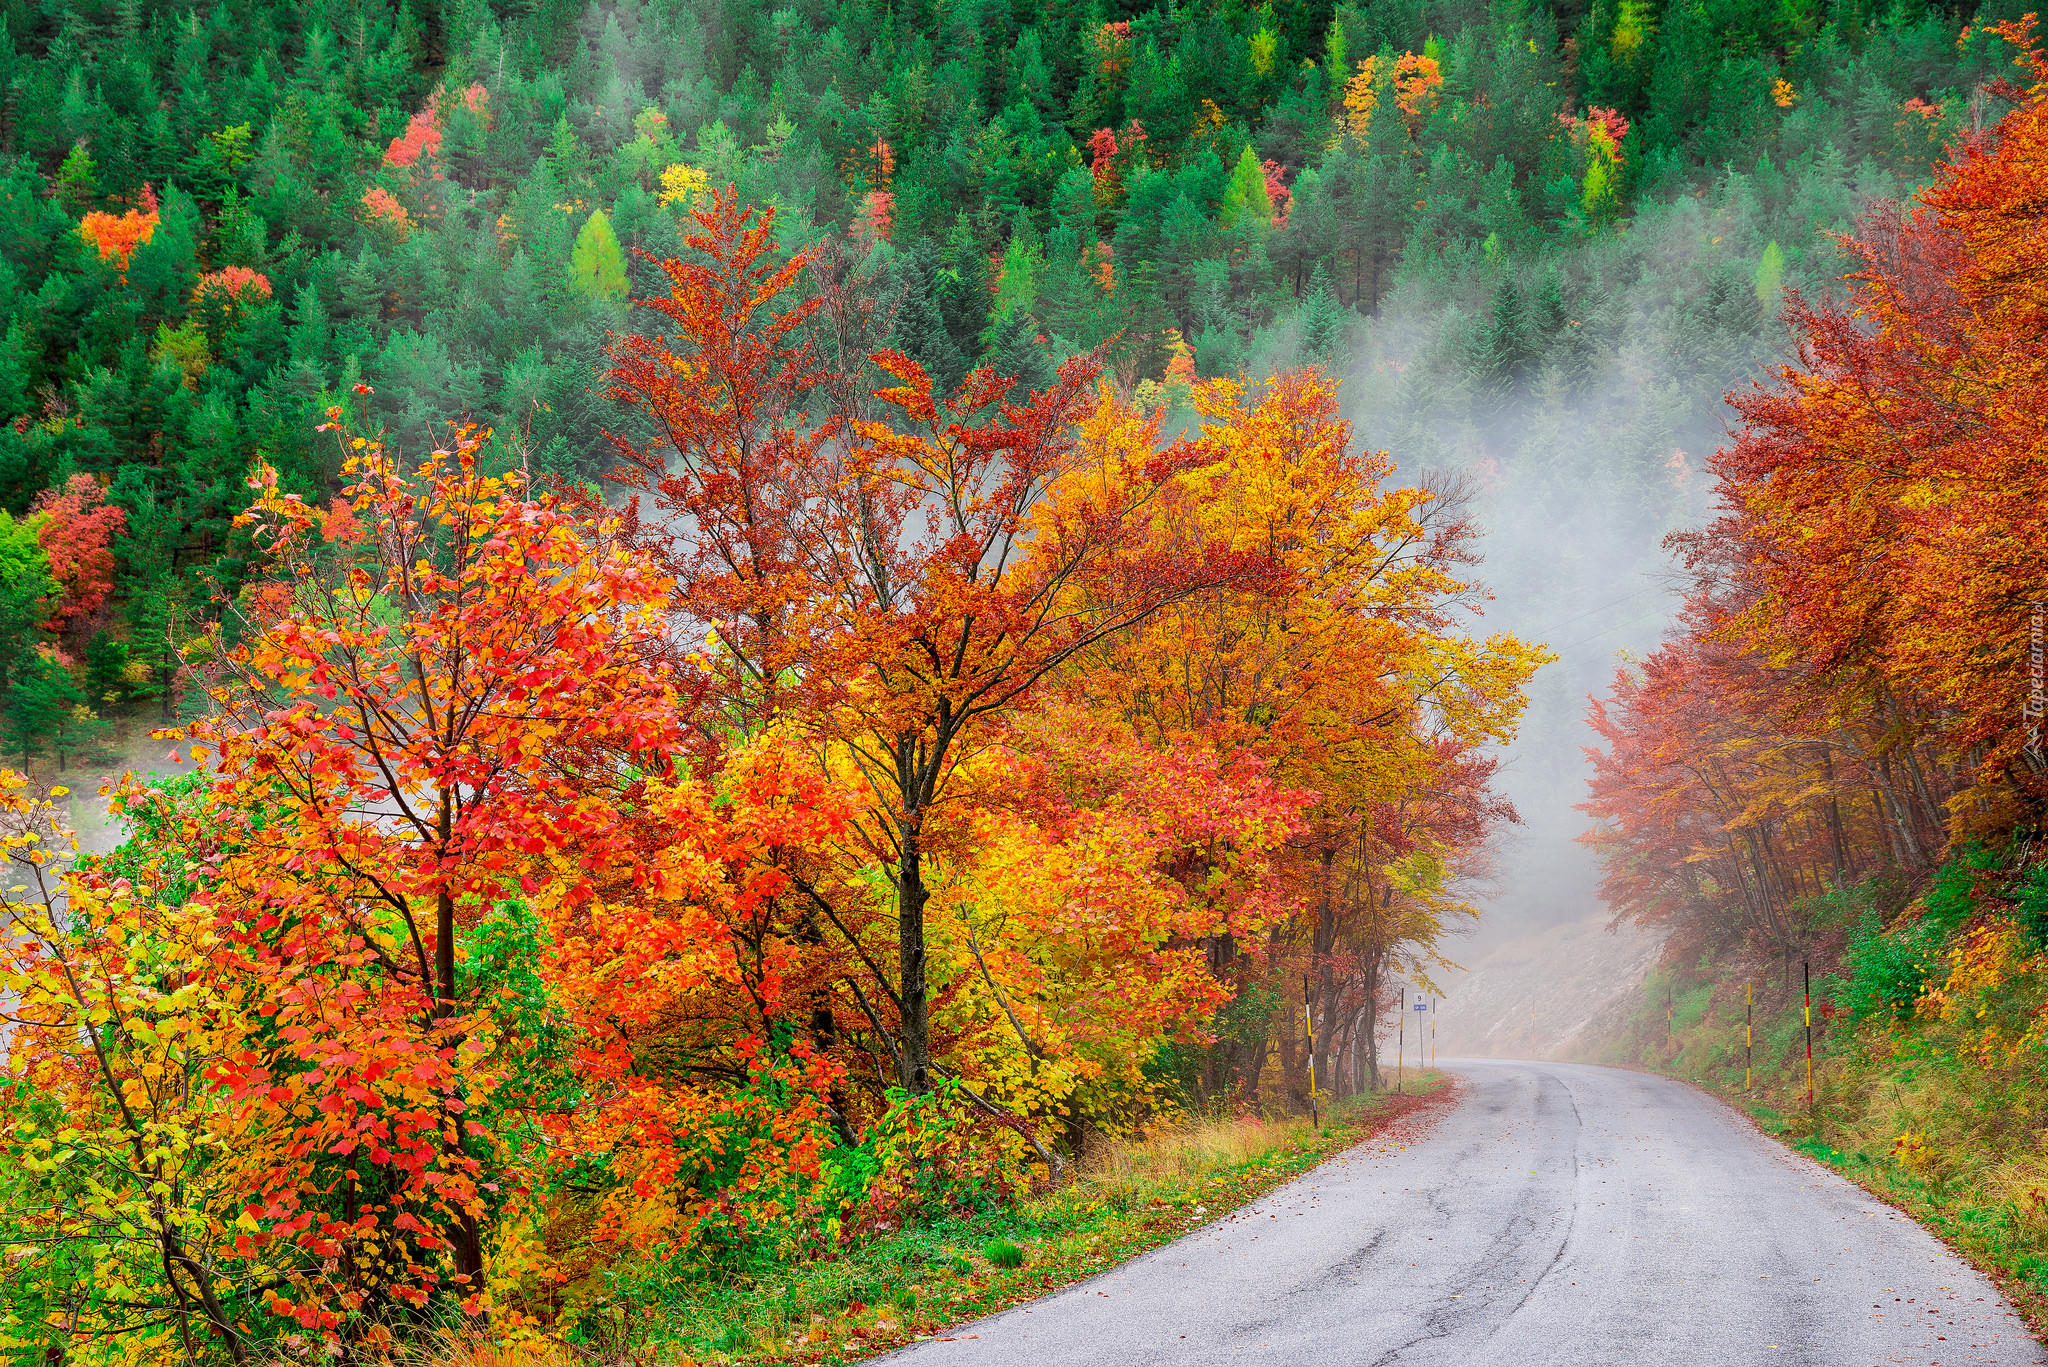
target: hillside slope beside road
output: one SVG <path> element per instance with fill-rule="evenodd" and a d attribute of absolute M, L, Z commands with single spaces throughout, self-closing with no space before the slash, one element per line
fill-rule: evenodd
<path fill-rule="evenodd" d="M 1866 1367 L 2048 1364 L 2048 1360 L 1993 1286 L 1912 1221 L 1763 1135 L 1715 1099 L 1670 1079 L 1584 1065 L 1475 1061 L 1439 1065 L 1458 1076 L 1460 1096 L 1431 1126 L 1405 1139 L 1372 1139 L 1241 1212 L 1103 1276 L 893 1356 L 904 1367 L 1058 1367 L 1202 1364 L 1513 1367 Z"/>
<path fill-rule="evenodd" d="M 1661 954 L 1663 935 L 1631 925 L 1612 926 L 1603 914 L 1533 932 L 1495 946 L 1463 971 L 1442 974 L 1443 998 L 1439 1004 L 1437 1046 L 1440 1056 L 1573 1059 L 1586 1056 L 1618 1028 L 1640 1002 L 1645 974 Z"/>

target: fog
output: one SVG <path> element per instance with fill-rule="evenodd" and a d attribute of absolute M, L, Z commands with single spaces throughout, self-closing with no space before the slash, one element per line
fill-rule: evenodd
<path fill-rule="evenodd" d="M 1898 193 L 1889 181 L 1863 179 L 1836 163 L 1836 179 L 1788 187 L 1776 173 L 1725 174 L 1708 190 L 1644 208 L 1629 229 L 1586 238 L 1535 263 L 1509 264 L 1484 251 L 1411 273 L 1351 337 L 1342 399 L 1363 443 L 1390 451 L 1406 480 L 1432 470 L 1462 473 L 1475 486 L 1483 578 L 1495 597 L 1475 630 L 1503 630 L 1546 645 L 1559 658 L 1536 675 L 1520 736 L 1506 753 L 1499 782 L 1523 820 L 1501 840 L 1480 926 L 1448 952 L 1468 965 L 1505 940 L 1600 913 L 1597 859 L 1576 839 L 1587 823 L 1574 806 L 1585 798 L 1588 695 L 1603 691 L 1624 659 L 1653 649 L 1678 601 L 1664 537 L 1711 514 L 1707 463 L 1733 416 L 1723 397 L 1786 358 L 1783 289 L 1830 294 L 1841 261 L 1828 229 L 1844 229 L 1870 197 Z"/>

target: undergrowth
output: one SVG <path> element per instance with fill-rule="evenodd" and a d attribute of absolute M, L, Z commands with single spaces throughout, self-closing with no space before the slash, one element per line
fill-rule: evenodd
<path fill-rule="evenodd" d="M 723 1275 L 664 1279 L 655 1268 L 623 1269 L 605 1322 L 589 1322 L 577 1358 L 683 1367 L 737 1367 L 741 1364 L 844 1364 L 893 1349 L 1095 1274 L 1196 1228 L 1262 1195 L 1365 1137 L 1435 1093 L 1443 1079 L 1427 1073 L 1400 1095 L 1381 1093 L 1339 1102 L 1318 1129 L 1305 1118 L 1188 1120 L 1139 1142 L 1111 1147 L 1066 1184 L 1022 1199 L 877 1233 L 825 1256 Z M 490 1350 L 459 1348 L 443 1354 L 443 1367 L 495 1367 Z M 544 1358 L 554 1347 L 535 1344 Z"/>

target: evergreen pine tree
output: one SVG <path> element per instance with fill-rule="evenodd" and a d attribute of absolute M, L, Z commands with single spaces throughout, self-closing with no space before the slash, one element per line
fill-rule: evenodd
<path fill-rule="evenodd" d="M 128 271 L 128 289 L 160 316 L 173 317 L 183 314 L 198 279 L 198 249 L 205 227 L 199 207 L 192 198 L 173 185 L 164 190 L 159 208 L 160 220 L 149 240 L 136 249 Z"/>
<path fill-rule="evenodd" d="M 185 613 L 176 582 L 168 574 L 136 581 L 129 608 L 131 638 L 129 659 L 148 668 L 148 679 L 129 687 L 136 696 L 159 698 L 161 705 L 161 719 L 167 724 L 175 720 L 175 680 L 181 663 L 176 637 Z"/>
<path fill-rule="evenodd" d="M 1349 361 L 1347 314 L 1334 296 L 1325 270 L 1318 264 L 1302 296 L 1296 312 L 1297 339 L 1302 359 L 1333 373 L 1341 373 Z"/>
<path fill-rule="evenodd" d="M 1205 379 L 1231 375 L 1243 365 L 1245 354 L 1244 320 L 1231 305 L 1228 264 L 1221 261 L 1203 261 L 1196 266 L 1193 307 L 1195 330 L 1189 340 L 1194 348 L 1198 373 Z"/>
<path fill-rule="evenodd" d="M 984 362 L 999 375 L 1009 377 L 1017 381 L 1019 398 L 1025 392 L 1049 388 L 1057 375 L 1044 344 L 1036 340 L 1036 324 L 1029 314 L 1019 311 L 993 325 L 993 344 Z"/>
<path fill-rule="evenodd" d="M 1228 232 L 1244 220 L 1260 226 L 1270 226 L 1273 215 L 1273 207 L 1266 186 L 1264 166 L 1247 142 L 1224 191 L 1217 215 L 1217 225 Z"/>
<path fill-rule="evenodd" d="M 0 337 L 0 419 L 11 418 L 26 411 L 29 404 L 29 342 L 25 326 L 18 320 L 9 325 Z"/>
<path fill-rule="evenodd" d="M 939 296 L 944 286 L 938 246 L 930 239 L 923 238 L 896 256 L 896 272 L 901 292 L 892 323 L 891 345 L 924 366 L 939 391 L 952 393 L 967 373 L 968 364 L 946 327 Z"/>
<path fill-rule="evenodd" d="M 599 210 L 593 212 L 578 234 L 571 252 L 570 267 L 571 278 L 586 294 L 603 301 L 624 301 L 629 289 L 624 254 L 604 212 Z"/>
<path fill-rule="evenodd" d="M 1767 243 L 1756 268 L 1754 278 L 1755 295 L 1759 302 L 1767 307 L 1774 305 L 1781 289 L 1785 268 L 1785 257 L 1777 242 L 1773 239 Z"/>
<path fill-rule="evenodd" d="M 1517 280 L 1510 274 L 1501 280 L 1488 311 L 1478 319 L 1471 338 L 1467 366 L 1479 386 L 1497 398 L 1502 397 L 1514 384 L 1531 354 L 1528 313 Z"/>
<path fill-rule="evenodd" d="M 90 706 L 86 694 L 66 669 L 45 653 L 33 651 L 0 710 L 0 738 L 6 749 L 29 760 L 46 754 L 55 758 L 60 773 L 78 749 L 94 740 L 107 728 Z"/>
<path fill-rule="evenodd" d="M 86 648 L 84 660 L 85 678 L 84 689 L 90 704 L 116 704 L 128 693 L 128 681 L 126 676 L 129 660 L 128 648 L 104 631 L 95 633 Z"/>
<path fill-rule="evenodd" d="M 95 164 L 84 143 L 80 142 L 74 145 L 57 172 L 52 187 L 52 195 L 73 215 L 81 214 L 90 207 L 98 193 Z"/>

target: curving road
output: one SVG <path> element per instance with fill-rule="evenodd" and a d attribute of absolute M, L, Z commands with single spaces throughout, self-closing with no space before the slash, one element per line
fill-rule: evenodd
<path fill-rule="evenodd" d="M 1617 1070 L 1563 1064 L 1474 1061 L 1443 1065 L 1460 1078 L 1459 1100 L 1413 1134 L 1376 1137 L 1234 1215 L 1091 1281 L 910 1348 L 888 1360 L 906 1367 L 1135 1367 L 1144 1364 L 1557 1367 L 1854 1367 L 2048 1363 L 1996 1289 L 1916 1224 L 1815 1164 L 1767 1140 L 1722 1103 L 1675 1081 Z"/>

